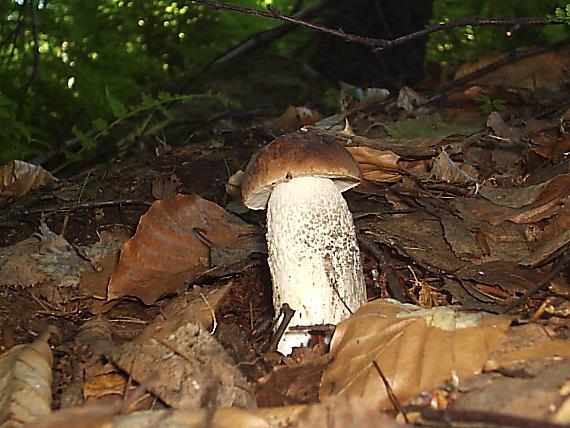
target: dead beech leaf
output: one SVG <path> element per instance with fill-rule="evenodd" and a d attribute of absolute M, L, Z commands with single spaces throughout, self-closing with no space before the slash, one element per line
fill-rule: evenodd
<path fill-rule="evenodd" d="M 485 365 L 485 371 L 496 370 L 500 368 L 511 367 L 516 364 L 523 364 L 532 360 L 542 358 L 570 358 L 570 339 L 554 339 L 544 327 L 535 323 L 511 327 L 502 338 L 494 352 L 491 353 L 488 360 Z"/>
<path fill-rule="evenodd" d="M 508 126 L 504 121 L 502 117 L 498 112 L 495 111 L 490 113 L 487 119 L 487 126 L 493 130 L 496 135 L 500 137 L 517 143 L 520 139 L 520 130 Z"/>
<path fill-rule="evenodd" d="M 565 206 L 570 198 L 570 174 L 561 174 L 545 182 L 533 185 L 517 188 L 498 188 L 482 187 L 479 193 L 485 198 L 497 205 L 515 208 L 503 216 L 498 216 L 491 221 L 496 224 L 504 220 L 508 220 L 517 223 L 533 223 L 551 217 L 556 214 Z"/>
<path fill-rule="evenodd" d="M 364 305 L 349 319 L 339 324 L 331 342 L 333 361 L 323 375 L 320 393 L 321 397 L 342 394 L 354 394 L 376 400 L 381 408 L 390 408 L 391 404 L 380 376 L 373 362 L 379 366 L 396 396 L 403 403 L 419 392 L 434 388 L 455 374 L 462 380 L 481 372 L 490 352 L 496 347 L 501 337 L 510 324 L 510 318 L 481 313 L 463 313 L 447 307 L 438 307 L 428 310 L 419 310 L 417 306 L 403 304 L 390 300 L 377 300 Z"/>
<path fill-rule="evenodd" d="M 321 403 L 311 405 L 299 415 L 298 423 L 294 426 L 297 428 L 308 428 L 319 427 L 334 428 L 339 427 L 378 428 L 404 428 L 404 426 L 398 423 L 392 418 L 380 411 L 378 404 L 373 397 L 348 395 L 343 395 L 336 397 L 329 397 Z"/>
<path fill-rule="evenodd" d="M 173 174 L 155 177 L 152 183 L 152 194 L 155 199 L 164 199 L 170 197 L 175 196 L 182 186 L 181 180 L 177 177 L 175 173 L 171 173 Z"/>
<path fill-rule="evenodd" d="M 452 160 L 444 149 L 442 149 L 440 154 L 435 159 L 429 176 L 430 180 L 443 181 L 453 184 L 470 184 L 476 182 L 476 170 L 469 165 L 465 164 L 462 165 L 457 163 Z"/>
<path fill-rule="evenodd" d="M 174 331 L 183 326 L 189 323 L 200 323 L 206 330 L 211 330 L 216 321 L 215 316 L 221 303 L 232 287 L 232 280 L 226 284 L 221 286 L 215 286 L 201 287 L 195 286 L 189 291 L 180 296 L 171 299 L 161 310 L 161 316 L 154 319 L 138 337 L 141 341 L 146 339 L 150 340 L 169 335 Z"/>
<path fill-rule="evenodd" d="M 298 405 L 273 408 L 254 409 L 248 410 L 236 408 L 229 408 L 190 410 L 174 410 L 146 412 L 136 412 L 131 414 L 116 416 L 106 428 L 158 427 L 165 428 L 246 428 L 272 428 L 295 427 L 300 415 L 306 407 Z"/>
<path fill-rule="evenodd" d="M 19 426 L 34 421 L 51 413 L 51 402 L 52 354 L 48 340 L 52 330 L 48 329 L 32 343 L 14 346 L 0 356 L 0 425 Z"/>
<path fill-rule="evenodd" d="M 64 237 L 53 232 L 45 223 L 41 223 L 39 232 L 33 236 L 9 247 L 0 248 L 0 285 L 30 286 L 43 282 L 52 282 L 59 287 L 73 287 L 78 284 L 83 271 L 88 268 L 88 263 L 78 253 L 75 247 L 69 244 Z"/>
<path fill-rule="evenodd" d="M 410 87 L 405 86 L 400 89 L 396 102 L 397 107 L 401 108 L 406 111 L 411 112 L 418 109 L 418 106 L 422 105 L 425 101 L 425 97 L 424 97 Z"/>
<path fill-rule="evenodd" d="M 273 121 L 271 128 L 275 130 L 286 131 L 293 131 L 307 125 L 313 125 L 324 117 L 321 114 L 306 107 L 296 107 L 292 105 L 289 105 L 285 112 L 279 117 Z"/>
<path fill-rule="evenodd" d="M 387 100 L 390 95 L 389 90 L 382 88 L 365 88 L 363 99 L 359 101 L 355 108 L 356 111 L 370 111 L 380 106 L 383 102 Z"/>
<path fill-rule="evenodd" d="M 41 166 L 40 166 L 17 160 L 14 160 L 0 167 L 0 201 L 11 198 L 19 197 L 25 195 L 29 190 L 34 189 L 47 184 L 53 183 L 58 180 Z"/>
<path fill-rule="evenodd" d="M 378 150 L 367 147 L 359 146 L 354 147 L 347 147 L 347 149 L 359 164 L 363 172 L 363 178 L 369 181 L 378 182 L 388 182 L 396 180 L 400 177 L 399 170 L 401 169 L 398 165 L 399 156 L 390 150 Z"/>
<path fill-rule="evenodd" d="M 567 49 L 560 49 L 552 52 L 546 52 L 538 55 L 534 55 L 514 62 L 512 61 L 496 70 L 492 71 L 470 81 L 471 84 L 487 85 L 492 86 L 502 86 L 508 88 L 525 88 L 531 90 L 535 90 L 540 87 L 549 88 L 555 90 L 561 86 L 566 78 L 565 71 L 566 67 L 570 64 L 570 51 Z M 508 54 L 492 54 L 477 61 L 461 65 L 455 75 L 455 80 L 463 77 L 488 65 L 505 57 Z"/>
<path fill-rule="evenodd" d="M 172 408 L 230 407 L 255 408 L 255 400 L 249 389 L 248 383 L 225 350 L 208 331 L 198 324 L 187 323 L 174 330 L 167 331 L 153 326 L 149 334 L 143 334 L 123 346 L 113 357 L 113 362 L 137 382 L 147 385 L 149 391 Z"/>
<path fill-rule="evenodd" d="M 93 269 L 87 269 L 80 278 L 79 288 L 87 293 L 87 295 L 100 299 L 104 299 L 107 294 L 107 288 L 110 278 L 117 266 L 119 261 L 120 251 L 115 249 L 113 252 L 107 254 L 97 262 Z"/>
<path fill-rule="evenodd" d="M 225 268 L 224 274 L 228 273 L 232 265 L 243 260 L 255 251 L 263 251 L 263 239 L 259 229 L 228 213 L 219 206 L 196 195 L 177 195 L 176 197 L 154 202 L 148 212 L 141 217 L 135 236 L 125 243 L 121 251 L 119 265 L 110 279 L 107 291 L 108 300 L 129 296 L 139 297 L 145 304 L 152 304 L 160 297 L 183 288 L 203 273 L 214 267 Z"/>

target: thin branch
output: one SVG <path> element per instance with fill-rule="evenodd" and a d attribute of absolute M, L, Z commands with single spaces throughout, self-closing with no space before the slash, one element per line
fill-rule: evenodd
<path fill-rule="evenodd" d="M 546 428 L 563 428 L 568 426 L 547 421 L 496 413 L 472 410 L 436 409 L 416 407 L 412 406 L 407 410 L 419 412 L 422 418 L 429 426 L 429 422 L 438 422 L 444 426 L 490 426 L 518 428 L 533 428 L 537 427 Z"/>
<path fill-rule="evenodd" d="M 346 33 L 341 30 L 336 30 L 292 17 L 283 14 L 271 6 L 268 6 L 268 12 L 231 4 L 222 3 L 212 0 L 193 0 L 193 2 L 203 4 L 218 10 L 226 10 L 285 21 L 300 26 L 332 35 L 341 38 L 346 42 L 364 45 L 373 48 L 374 52 L 400 45 L 413 40 L 424 37 L 432 33 L 454 28 L 469 26 L 509 26 L 515 28 L 519 28 L 523 26 L 538 25 L 561 24 L 549 18 L 468 18 L 456 20 L 427 27 L 423 29 L 394 39 L 384 39 L 370 38 Z"/>
<path fill-rule="evenodd" d="M 16 216 L 23 216 L 31 214 L 36 214 L 40 213 L 44 214 L 49 213 L 49 214 L 58 213 L 69 212 L 86 209 L 117 207 L 128 205 L 150 206 L 152 203 L 145 200 L 128 199 L 126 200 L 93 201 L 78 203 L 68 204 L 50 207 L 27 209 L 7 210 L 7 215 L 11 217 Z"/>
<path fill-rule="evenodd" d="M 547 52 L 556 50 L 566 45 L 570 44 L 570 40 L 564 40 L 548 46 L 543 46 L 529 49 L 522 51 L 514 51 L 497 60 L 459 78 L 450 81 L 436 88 L 433 95 L 421 105 L 427 105 L 440 100 L 444 96 L 451 91 L 460 88 L 466 83 L 502 67 L 507 64 L 511 64 L 524 59 Z"/>

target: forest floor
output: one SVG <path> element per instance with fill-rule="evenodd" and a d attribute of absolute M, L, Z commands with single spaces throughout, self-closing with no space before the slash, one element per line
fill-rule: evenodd
<path fill-rule="evenodd" d="M 199 134 L 178 128 L 140 138 L 145 151 L 133 146 L 126 154 L 93 159 L 89 167 L 56 182 L 49 175 L 24 165 L 11 165 L 0 194 L 4 198 L 0 221 L 0 399 L 4 421 L 34 422 L 38 426 L 258 426 L 274 427 L 333 426 L 393 427 L 406 425 L 544 427 L 570 425 L 570 289 L 567 266 L 570 237 L 570 96 L 564 74 L 570 63 L 570 52 L 561 50 L 509 64 L 442 95 L 433 82 L 417 91 L 407 88 L 389 97 L 378 88 L 355 94 L 344 93 L 343 107 L 327 117 L 314 107 L 316 87 L 279 87 L 274 78 L 272 95 L 251 96 L 240 111 L 228 111 L 202 123 Z M 361 166 L 365 181 L 345 194 L 356 225 L 368 291 L 368 302 L 335 331 L 330 348 L 317 333 L 314 343 L 285 357 L 271 349 L 273 310 L 264 236 L 265 213 L 248 211 L 239 200 L 239 174 L 253 154 L 277 136 L 304 127 L 306 134 L 344 144 Z M 24 182 L 35 188 L 8 199 Z M 177 110 L 176 115 L 191 115 L 200 105 Z M 477 70 L 483 64 L 470 64 L 455 77 Z M 228 80 L 213 89 L 229 88 Z"/>

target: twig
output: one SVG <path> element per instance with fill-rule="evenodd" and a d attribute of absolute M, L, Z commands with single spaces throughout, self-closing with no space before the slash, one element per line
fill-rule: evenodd
<path fill-rule="evenodd" d="M 493 71 L 505 65 L 514 63 L 521 60 L 540 54 L 558 49 L 570 43 L 568 40 L 564 40 L 545 47 L 539 47 L 526 50 L 522 52 L 513 52 L 498 60 L 480 68 L 462 77 L 446 83 L 435 89 L 435 94 L 425 101 L 421 106 L 430 104 L 439 100 L 445 95 L 452 90 L 461 87 L 466 83 Z"/>
<path fill-rule="evenodd" d="M 341 38 L 346 42 L 364 45 L 373 48 L 374 52 L 400 45 L 413 40 L 424 37 L 432 33 L 455 28 L 469 26 L 511 26 L 517 28 L 524 26 L 537 25 L 561 24 L 548 18 L 468 18 L 456 20 L 427 27 L 421 30 L 393 39 L 384 39 L 370 38 L 346 33 L 341 30 L 336 30 L 284 15 L 274 8 L 269 5 L 268 12 L 236 5 L 223 3 L 211 0 L 192 0 L 196 3 L 204 4 L 217 10 L 227 10 L 290 22 L 296 25 L 315 30 Z"/>
<path fill-rule="evenodd" d="M 278 344 L 286 330 L 289 324 L 295 313 L 295 311 L 285 302 L 280 309 L 280 318 L 282 315 L 282 320 L 271 339 L 267 346 L 267 352 L 272 352 L 276 351 Z"/>
<path fill-rule="evenodd" d="M 447 426 L 465 426 L 464 424 L 476 426 L 494 426 L 518 428 L 534 428 L 538 427 L 545 428 L 563 428 L 569 426 L 550 422 L 546 420 L 541 420 L 531 419 L 503 414 L 479 411 L 459 410 L 454 410 L 448 409 L 442 410 L 418 407 L 413 407 L 408 408 L 409 411 L 420 412 L 421 417 L 427 421 L 433 421 L 442 422 Z"/>
<path fill-rule="evenodd" d="M 153 203 L 142 200 L 133 200 L 128 199 L 128 200 L 97 201 L 70 204 L 53 207 L 36 208 L 27 210 L 17 210 L 11 211 L 7 210 L 8 215 L 25 215 L 37 213 L 53 213 L 73 211 L 83 209 L 99 208 L 126 205 L 142 205 L 149 206 Z"/>
<path fill-rule="evenodd" d="M 402 415 L 404 420 L 406 424 L 410 424 L 405 410 L 402 406 L 399 400 L 394 392 L 391 387 L 388 380 L 385 376 L 376 360 L 373 360 L 372 362 L 382 381 L 386 389 L 387 395 L 395 409 Z"/>
<path fill-rule="evenodd" d="M 200 292 L 200 296 L 203 300 L 210 311 L 213 321 L 212 330 L 211 328 L 210 334 L 212 334 L 213 335 L 216 331 L 218 324 L 214 308 L 212 306 L 203 293 Z"/>

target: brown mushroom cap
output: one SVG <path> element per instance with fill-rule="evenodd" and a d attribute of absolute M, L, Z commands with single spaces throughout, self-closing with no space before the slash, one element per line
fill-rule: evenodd
<path fill-rule="evenodd" d="M 264 209 L 274 186 L 295 177 L 311 176 L 332 179 L 341 193 L 358 185 L 362 178 L 362 173 L 358 164 L 347 150 L 332 139 L 302 131 L 299 131 L 279 137 L 255 154 L 247 165 L 241 189 L 243 202 L 249 209 Z"/>

